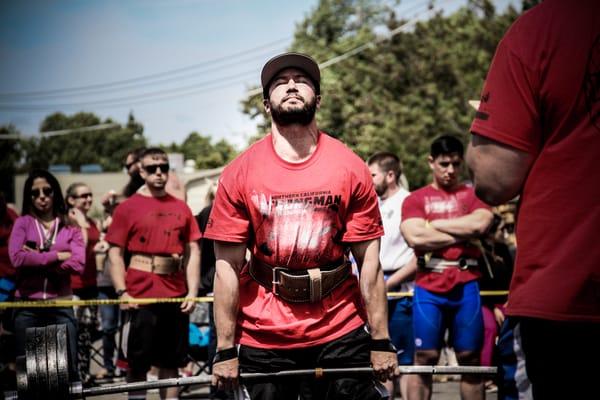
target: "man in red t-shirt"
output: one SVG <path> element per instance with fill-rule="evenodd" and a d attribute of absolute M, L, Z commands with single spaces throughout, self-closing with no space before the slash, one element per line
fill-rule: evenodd
<path fill-rule="evenodd" d="M 205 236 L 215 241 L 216 273 L 214 284 L 217 349 L 213 370 L 213 382 L 224 388 L 237 385 L 238 364 L 243 372 L 264 372 L 312 368 L 373 366 L 377 378 L 382 381 L 398 375 L 397 358 L 388 334 L 385 286 L 378 258 L 379 240 L 383 233 L 376 195 L 366 164 L 340 142 L 317 129 L 315 115 L 321 101 L 319 67 L 312 58 L 298 53 L 285 53 L 267 61 L 261 75 L 265 108 L 272 118 L 271 133 L 250 147 L 223 171 Z M 301 391 L 304 398 L 322 398 L 325 393 L 334 398 L 381 398 L 371 377 L 342 379 L 310 380 L 295 378 L 246 384 L 252 399 L 296 399 Z M 351 249 L 360 269 L 360 285 L 347 260 L 347 249 Z M 247 247 L 252 255 L 248 263 L 244 262 Z"/>
<path fill-rule="evenodd" d="M 199 254 L 197 241 L 201 236 L 195 219 L 189 207 L 182 201 L 168 194 L 165 189 L 169 168 L 167 154 L 160 149 L 150 148 L 145 150 L 140 159 L 141 174 L 150 194 L 136 193 L 118 206 L 113 213 L 113 221 L 106 235 L 106 241 L 111 244 L 109 255 L 111 263 L 111 276 L 116 291 L 122 301 L 139 298 L 193 297 L 197 295 L 199 280 Z M 193 310 L 195 303 L 190 299 L 181 304 L 169 303 L 141 306 L 130 304 L 125 307 L 132 309 L 130 330 L 127 342 L 128 381 L 143 381 L 151 365 L 158 365 L 160 378 L 173 378 L 178 376 L 177 368 L 186 365 L 188 338 L 189 313 Z M 161 389 L 161 398 L 177 398 L 177 388 Z M 127 270 L 125 270 L 124 254 L 126 250 L 131 256 Z M 143 392 L 133 396 L 146 396 Z"/>
<path fill-rule="evenodd" d="M 501 204 L 518 195 L 520 199 L 517 227 L 518 248 L 515 269 L 510 289 L 507 312 L 515 327 L 515 338 L 521 341 L 527 371 L 535 398 L 592 398 L 597 391 L 596 384 L 600 351 L 600 247 L 598 243 L 600 228 L 600 192 L 598 160 L 600 153 L 600 2 L 593 0 L 570 2 L 547 0 L 522 15 L 512 26 L 499 44 L 482 92 L 481 102 L 471 128 L 473 135 L 468 157 L 478 196 L 492 204 Z"/>
<path fill-rule="evenodd" d="M 454 136 L 441 136 L 432 142 L 429 161 L 433 177 L 433 183 L 411 193 L 403 202 L 401 230 L 406 240 L 419 258 L 413 301 L 413 320 L 415 343 L 415 364 L 420 365 L 435 365 L 438 361 L 445 329 L 450 329 L 451 344 L 461 365 L 479 365 L 479 354 L 483 337 L 483 324 L 478 284 L 479 272 L 477 268 L 477 259 L 480 255 L 479 248 L 469 242 L 485 233 L 494 218 L 488 206 L 476 198 L 473 189 L 462 183 L 459 176 L 463 160 L 463 144 Z M 430 375 L 412 375 L 408 382 L 409 398 L 414 399 L 430 399 L 432 380 Z M 473 375 L 462 375 L 460 388 L 462 399 L 483 399 L 485 395 L 481 378 Z"/>

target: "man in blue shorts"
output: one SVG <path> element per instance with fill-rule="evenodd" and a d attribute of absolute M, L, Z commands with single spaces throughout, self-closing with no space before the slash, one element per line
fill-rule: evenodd
<path fill-rule="evenodd" d="M 479 248 L 469 242 L 485 233 L 494 218 L 488 206 L 476 198 L 473 189 L 461 182 L 459 177 L 463 159 L 463 144 L 454 136 L 441 136 L 432 143 L 428 160 L 433 176 L 432 183 L 412 193 L 403 203 L 401 231 L 409 245 L 414 249 L 418 259 L 418 265 L 413 303 L 413 319 L 416 351 L 415 365 L 435 365 L 439 358 L 445 330 L 449 328 L 451 344 L 461 365 L 479 365 L 479 356 L 483 335 L 481 305 L 477 280 L 480 276 L 477 266 L 477 260 L 480 255 Z M 408 380 L 409 399 L 430 399 L 432 380 L 430 375 L 411 375 Z M 463 375 L 460 384 L 461 398 L 467 400 L 483 399 L 485 395 L 481 378 L 473 375 Z"/>
<path fill-rule="evenodd" d="M 413 291 L 417 262 L 413 251 L 406 242 L 400 231 L 400 225 L 402 218 L 402 203 L 410 194 L 399 182 L 401 175 L 401 167 L 399 158 L 395 154 L 388 152 L 378 152 L 371 156 L 367 161 L 377 196 L 385 234 L 381 239 L 380 254 L 380 261 L 384 274 L 387 292 L 398 291 L 405 293 Z M 393 298 L 388 300 L 388 325 L 391 340 L 397 350 L 399 365 L 412 365 L 414 356 L 414 344 L 411 295 Z M 402 375 L 398 380 L 385 382 L 385 386 L 391 394 L 395 393 L 394 386 L 399 387 L 403 399 L 407 398 L 408 375 Z"/>

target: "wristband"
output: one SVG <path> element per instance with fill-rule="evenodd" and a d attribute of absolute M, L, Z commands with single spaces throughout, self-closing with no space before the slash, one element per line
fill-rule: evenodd
<path fill-rule="evenodd" d="M 387 339 L 371 339 L 370 342 L 370 350 L 372 351 L 389 352 L 397 353 L 397 350 L 389 338 Z"/>
<path fill-rule="evenodd" d="M 213 359 L 213 364 L 220 362 L 226 361 L 232 359 L 234 359 L 238 357 L 238 351 L 236 346 L 230 348 L 218 351 L 216 353 Z"/>
<path fill-rule="evenodd" d="M 128 291 L 125 290 L 127 289 L 118 289 L 120 290 L 116 290 L 116 293 L 119 298 Z"/>

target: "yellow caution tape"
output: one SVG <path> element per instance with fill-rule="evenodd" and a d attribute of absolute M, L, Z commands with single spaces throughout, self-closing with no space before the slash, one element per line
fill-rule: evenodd
<path fill-rule="evenodd" d="M 508 295 L 509 292 L 506 290 L 500 290 L 496 291 L 488 290 L 482 290 L 484 291 L 480 291 L 480 295 L 483 296 L 504 296 Z M 405 297 L 409 297 L 413 296 L 413 292 L 388 292 L 387 294 L 389 299 L 390 298 Z"/>
<path fill-rule="evenodd" d="M 198 303 L 213 302 L 213 296 L 204 296 L 206 297 L 182 298 L 140 298 L 123 300 L 119 299 L 104 299 L 82 300 L 44 300 L 26 301 L 0 302 L 0 309 L 17 308 L 44 308 L 61 307 L 84 306 L 110 305 L 129 304 L 137 304 L 144 305 L 164 303 L 179 303 L 190 300 Z M 509 292 L 505 290 L 503 291 L 481 291 L 480 296 L 505 296 Z M 413 292 L 388 292 L 388 298 L 393 298 L 413 296 Z"/>
<path fill-rule="evenodd" d="M 180 303 L 185 301 L 204 302 L 213 302 L 213 297 L 196 297 L 194 298 L 140 298 L 124 300 L 118 299 L 104 299 L 82 300 L 47 300 L 25 301 L 4 302 L 0 303 L 0 309 L 15 308 L 40 308 L 61 307 L 84 306 L 106 305 L 129 304 L 138 304 L 143 305 L 165 303 Z"/>

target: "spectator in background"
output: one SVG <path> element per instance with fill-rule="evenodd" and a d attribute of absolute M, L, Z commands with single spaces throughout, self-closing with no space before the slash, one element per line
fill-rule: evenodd
<path fill-rule="evenodd" d="M 525 366 L 535 399 L 587 399 L 597 396 L 598 362 L 600 358 L 600 247 L 598 243 L 600 220 L 600 186 L 598 182 L 598 156 L 600 152 L 600 2 L 593 0 L 573 2 L 546 0 L 521 16 L 509 29 L 498 46 L 484 85 L 480 104 L 471 128 L 473 135 L 467 159 L 473 172 L 476 194 L 491 204 L 501 204 L 520 194 L 517 229 L 518 251 L 508 302 L 507 313 L 515 328 L 513 332 L 523 351 L 520 360 Z"/>
<path fill-rule="evenodd" d="M 139 148 L 132 150 L 127 154 L 124 166 L 126 170 L 131 179 L 123 189 L 122 193 L 124 198 L 129 198 L 138 191 L 140 187 L 144 185 L 144 180 L 141 176 L 140 171 L 140 165 L 139 161 L 141 156 L 145 150 L 145 148 Z"/>
<path fill-rule="evenodd" d="M 8 250 L 8 244 L 11 231 L 14 223 L 18 216 L 15 211 L 8 207 L 3 193 L 0 191 L 0 302 L 13 301 L 15 282 L 15 271 L 10 261 Z M 0 371 L 0 391 L 14 390 L 15 374 L 15 365 L 14 338 L 12 324 L 12 309 L 0 309 L 0 365 L 6 365 L 7 367 Z"/>
<path fill-rule="evenodd" d="M 371 156 L 367 161 L 373 181 L 374 187 L 379 199 L 379 205 L 385 233 L 381 239 L 380 260 L 384 275 L 387 291 L 399 291 L 412 294 L 417 266 L 417 260 L 412 249 L 407 244 L 400 231 L 400 226 L 402 219 L 402 205 L 409 193 L 406 189 L 399 184 L 401 173 L 401 166 L 399 158 L 394 154 L 387 152 L 380 152 Z M 399 365 L 412 365 L 414 361 L 414 342 L 412 312 L 412 296 L 405 296 L 400 298 L 388 299 L 388 316 L 390 337 L 397 350 Z M 408 398 L 407 381 L 408 375 L 401 375 L 398 381 L 387 381 L 385 385 L 391 395 L 395 393 L 394 386 L 399 387 L 403 399 Z"/>
<path fill-rule="evenodd" d="M 84 239 L 86 243 L 85 266 L 82 274 L 76 273 L 71 274 L 71 285 L 75 299 L 89 300 L 98 298 L 98 291 L 96 279 L 96 268 L 95 249 L 100 237 L 100 231 L 95 221 L 88 216 L 93 200 L 91 189 L 84 183 L 77 182 L 70 185 L 66 191 L 66 205 L 68 210 L 74 209 L 79 210 L 84 218 L 83 224 Z M 97 306 L 80 306 L 75 308 L 76 316 L 78 323 L 78 348 L 80 376 L 84 385 L 89 384 L 91 379 L 90 370 L 90 359 L 92 339 L 97 330 Z"/>
<path fill-rule="evenodd" d="M 415 342 L 416 346 L 415 365 L 435 365 L 439 359 L 443 336 L 446 329 L 450 329 L 451 344 L 461 365 L 478 365 L 483 335 L 483 327 L 479 289 L 477 280 L 480 276 L 478 269 L 479 248 L 468 241 L 483 235 L 491 224 L 493 217 L 490 207 L 476 198 L 473 189 L 462 183 L 459 176 L 463 160 L 463 144 L 454 136 L 440 136 L 431 145 L 429 163 L 433 179 L 433 183 L 411 193 L 404 202 L 402 209 L 403 220 L 401 226 L 402 233 L 419 258 L 419 267 L 416 277 L 413 314 Z M 466 374 L 461 377 L 460 393 L 464 400 L 484 399 L 485 394 L 481 377 Z M 409 399 L 427 399 L 431 397 L 432 376 L 428 375 L 411 375 L 409 379 Z"/>
<path fill-rule="evenodd" d="M 67 217 L 65 205 L 59 184 L 55 177 L 45 170 L 34 170 L 24 183 L 22 215 L 15 222 L 9 241 L 9 253 L 12 264 L 16 269 L 16 286 L 15 299 L 26 300 L 72 299 L 70 277 L 72 273 L 82 273 L 85 265 L 85 242 L 83 238 L 81 222 L 85 220 L 78 210 L 72 209 Z M 25 355 L 25 328 L 43 326 L 51 324 L 67 324 L 70 355 L 71 377 L 77 377 L 77 324 L 72 307 L 54 307 L 52 308 L 20 308 L 15 310 L 14 321 L 16 340 L 16 356 Z"/>
<path fill-rule="evenodd" d="M 493 222 L 486 236 L 481 239 L 481 246 L 482 254 L 479 260 L 480 269 L 482 273 L 479 283 L 480 291 L 507 291 L 512 277 L 513 259 L 503 231 L 504 222 L 499 213 L 494 212 Z M 504 309 L 507 295 L 498 296 L 482 296 L 482 312 L 484 327 L 484 335 L 480 358 L 482 366 L 493 366 L 496 362 L 496 346 L 499 330 L 504 321 Z M 495 391 L 497 387 L 493 379 L 485 382 L 486 391 Z"/>
<path fill-rule="evenodd" d="M 121 299 L 179 297 L 193 298 L 197 295 L 199 282 L 199 255 L 196 241 L 201 237 L 197 224 L 188 206 L 182 201 L 168 194 L 165 189 L 170 169 L 166 153 L 160 149 L 152 148 L 145 150 L 141 160 L 141 173 L 149 190 L 149 195 L 138 192 L 122 203 L 115 209 L 112 223 L 105 238 L 112 246 L 109 251 L 111 266 L 111 275 L 117 294 Z M 187 356 L 189 324 L 189 314 L 195 306 L 194 300 L 187 300 L 181 303 L 165 303 L 142 306 L 127 303 L 123 307 L 131 308 L 131 326 L 127 342 L 128 382 L 146 380 L 146 374 L 152 365 L 159 367 L 159 378 L 176 378 L 178 373 L 177 368 L 184 366 Z M 161 389 L 161 399 L 177 397 L 177 388 Z M 124 253 L 127 249 L 132 254 L 129 263 L 125 264 Z M 129 395 L 138 398 L 146 394 L 140 391 Z"/>
<path fill-rule="evenodd" d="M 116 347 L 116 335 L 119 325 L 119 307 L 117 304 L 99 305 L 101 332 L 102 330 L 102 345 L 103 367 L 96 375 L 96 380 L 107 379 L 112 379 L 116 374 L 115 357 Z M 100 235 L 100 239 L 95 248 L 97 275 L 98 299 L 115 299 L 118 297 L 114 289 L 110 276 L 110 262 L 107 253 L 110 246 L 104 239 L 105 233 L 103 230 Z"/>
<path fill-rule="evenodd" d="M 7 206 L 6 200 L 3 193 L 0 191 L 0 301 L 8 301 L 12 296 L 15 283 L 15 276 L 16 272 L 10 261 L 8 249 L 8 244 L 11 231 L 14 223 L 18 216 L 16 212 Z"/>

